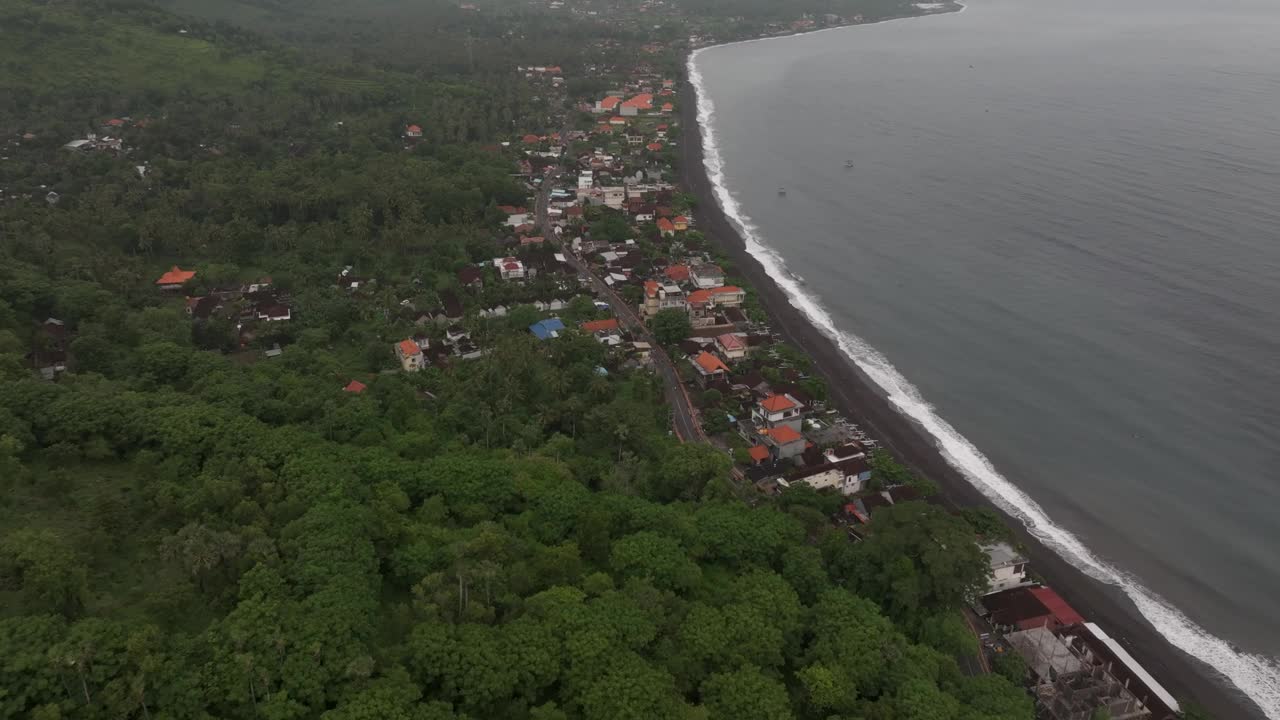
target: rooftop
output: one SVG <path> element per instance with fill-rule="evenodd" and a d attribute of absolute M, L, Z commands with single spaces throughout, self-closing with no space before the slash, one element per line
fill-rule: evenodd
<path fill-rule="evenodd" d="M 760 401 L 761 407 L 768 412 L 773 413 L 779 412 L 798 407 L 797 403 L 792 400 L 789 396 L 773 394 Z"/>

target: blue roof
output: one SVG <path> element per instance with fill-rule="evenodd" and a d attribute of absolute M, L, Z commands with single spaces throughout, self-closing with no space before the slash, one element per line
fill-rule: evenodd
<path fill-rule="evenodd" d="M 565 331 L 565 326 L 562 321 L 558 318 L 553 317 L 540 321 L 529 326 L 529 331 L 539 339 L 544 340 L 557 337 L 559 333 Z"/>

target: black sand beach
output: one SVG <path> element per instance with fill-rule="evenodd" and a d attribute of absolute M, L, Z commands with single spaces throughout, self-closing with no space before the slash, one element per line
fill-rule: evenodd
<path fill-rule="evenodd" d="M 732 259 L 736 273 L 750 283 L 770 317 L 774 329 L 789 342 L 806 352 L 829 383 L 833 402 L 838 409 L 884 443 L 897 458 L 942 486 L 945 504 L 953 507 L 995 507 L 948 463 L 927 436 L 896 411 L 829 338 L 814 328 L 746 249 L 742 238 L 719 206 L 704 167 L 694 88 L 686 81 L 681 94 L 681 173 L 684 186 L 698 198 L 697 227 Z M 1087 619 L 1097 623 L 1120 642 L 1177 698 L 1193 699 L 1221 720 L 1265 719 L 1255 705 L 1221 680 L 1211 677 L 1213 671 L 1171 645 L 1145 620 L 1122 591 L 1094 581 L 1032 537 L 1015 519 L 1004 516 L 1019 538 L 1036 572 Z"/>

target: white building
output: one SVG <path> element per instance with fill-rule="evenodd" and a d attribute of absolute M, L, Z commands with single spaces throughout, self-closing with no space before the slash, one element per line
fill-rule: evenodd
<path fill-rule="evenodd" d="M 1004 542 L 996 542 L 983 545 L 982 549 L 989 557 L 990 579 L 989 586 L 985 594 L 990 594 L 1014 588 L 1032 584 L 1028 579 L 1026 574 L 1027 560 L 1022 556 L 1010 545 Z"/>
<path fill-rule="evenodd" d="M 622 209 L 625 203 L 626 197 L 626 188 L 622 186 L 610 186 L 603 188 L 603 201 L 606 206 L 615 209 Z"/>
<path fill-rule="evenodd" d="M 690 279 L 697 288 L 708 289 L 717 288 L 723 285 L 725 280 L 725 275 L 722 269 L 718 265 L 708 263 L 694 266 L 690 268 Z"/>
<path fill-rule="evenodd" d="M 780 479 L 779 483 L 787 486 L 802 483 L 817 490 L 832 489 L 844 495 L 853 495 L 861 492 L 871 477 L 872 470 L 867 460 L 859 458 L 815 467 L 804 471 L 788 479 L 785 484 Z"/>
<path fill-rule="evenodd" d="M 782 426 L 787 426 L 793 430 L 800 431 L 802 426 L 804 411 L 804 405 L 789 394 L 773 394 L 757 402 L 752 411 L 752 418 L 758 428 L 775 429 Z"/>
<path fill-rule="evenodd" d="M 500 275 L 503 280 L 521 280 L 526 278 L 526 272 L 524 264 L 519 260 L 513 257 L 506 257 L 504 258 L 494 258 L 493 263 L 494 267 L 499 271 Z"/>

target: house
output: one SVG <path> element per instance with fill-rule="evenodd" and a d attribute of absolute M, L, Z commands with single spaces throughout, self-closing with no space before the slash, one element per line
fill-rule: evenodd
<path fill-rule="evenodd" d="M 483 272 L 480 268 L 473 266 L 468 266 L 461 269 L 457 272 L 457 277 L 460 284 L 464 287 L 479 289 L 483 289 Z"/>
<path fill-rule="evenodd" d="M 538 322 L 529 326 L 529 330 L 534 336 L 540 340 L 545 340 L 558 337 L 565 329 L 565 326 L 559 318 L 553 317 Z"/>
<path fill-rule="evenodd" d="M 500 276 L 503 280 L 523 280 L 526 276 L 526 272 L 524 264 L 519 260 L 513 257 L 506 257 L 493 259 L 493 266 L 498 269 Z"/>
<path fill-rule="evenodd" d="M 663 310 L 670 309 L 684 309 L 686 302 L 685 294 L 679 286 L 671 283 L 660 283 L 652 280 L 644 282 L 645 294 L 643 303 L 640 308 L 642 314 L 647 320 Z"/>
<path fill-rule="evenodd" d="M 977 601 L 980 611 L 993 625 L 1027 630 L 1033 628 L 1051 628 L 1084 622 L 1084 618 L 1050 588 L 1039 586 L 1035 587 L 1018 587 L 983 596 Z"/>
<path fill-rule="evenodd" d="M 719 357 L 704 350 L 692 359 L 693 366 L 698 375 L 700 384 L 705 387 L 712 383 L 727 378 L 729 374 L 729 368 Z"/>
<path fill-rule="evenodd" d="M 627 122 L 626 118 L 621 116 L 611 116 L 608 122 L 610 126 L 616 128 L 625 126 Z"/>
<path fill-rule="evenodd" d="M 652 94 L 646 93 L 641 93 L 621 103 L 619 110 L 620 114 L 624 116 L 636 116 L 643 111 L 647 112 L 653 109 L 653 98 Z"/>
<path fill-rule="evenodd" d="M 673 103 L 668 102 L 661 105 L 661 112 L 664 114 L 669 114 L 673 112 L 674 108 Z"/>
<path fill-rule="evenodd" d="M 672 222 L 676 231 L 686 231 L 689 227 L 689 221 L 687 217 L 682 215 L 677 215 Z"/>
<path fill-rule="evenodd" d="M 622 103 L 622 97 L 611 95 L 595 102 L 593 108 L 593 112 L 597 114 L 612 112 Z"/>
<path fill-rule="evenodd" d="M 770 456 L 769 448 L 764 445 L 756 445 L 748 448 L 748 455 L 754 465 L 759 465 L 769 460 Z"/>
<path fill-rule="evenodd" d="M 579 325 L 584 332 L 592 334 L 603 331 L 617 331 L 620 325 L 618 319 L 614 318 L 584 322 Z"/>
<path fill-rule="evenodd" d="M 344 392 L 355 394 L 363 393 L 367 388 L 366 384 L 354 379 L 343 388 Z"/>
<path fill-rule="evenodd" d="M 725 273 L 718 265 L 706 263 L 693 266 L 689 270 L 690 279 L 696 287 L 703 289 L 709 289 L 723 286 L 725 281 Z M 672 223 L 673 230 L 676 225 Z"/>
<path fill-rule="evenodd" d="M 674 282 L 681 283 L 690 281 L 690 268 L 685 265 L 673 265 L 668 267 L 664 271 L 664 275 Z"/>
<path fill-rule="evenodd" d="M 735 286 L 723 286 L 710 290 L 713 307 L 723 308 L 740 307 L 745 301 L 746 293 L 742 288 Z"/>
<path fill-rule="evenodd" d="M 521 139 L 522 143 L 527 145 L 536 144 L 540 143 L 543 139 L 537 135 L 533 134 L 526 134 Z"/>
<path fill-rule="evenodd" d="M 982 549 L 987 555 L 989 559 L 990 580 L 986 594 L 996 593 L 1006 590 L 1031 584 L 1026 575 L 1027 563 L 1026 559 L 1009 544 L 1005 542 L 996 542 L 982 545 Z"/>
<path fill-rule="evenodd" d="M 801 430 L 805 410 L 804 406 L 790 394 L 771 394 L 759 400 L 752 408 L 752 419 L 756 426 L 763 429 L 775 429 L 781 427 L 788 427 L 796 431 Z"/>
<path fill-rule="evenodd" d="M 651 152 L 660 152 L 664 147 L 662 143 L 655 142 L 647 144 L 645 148 Z"/>
<path fill-rule="evenodd" d="M 666 218 L 659 218 L 657 222 L 657 227 L 661 236 L 666 237 L 674 236 L 675 230 L 674 224 Z"/>
<path fill-rule="evenodd" d="M 625 186 L 609 186 L 601 188 L 604 204 L 608 207 L 614 209 L 621 210 L 625 204 L 626 196 L 626 190 Z"/>
<path fill-rule="evenodd" d="M 421 370 L 424 366 L 424 358 L 422 350 L 414 340 L 410 339 L 405 339 L 396 344 L 395 351 L 397 357 L 404 372 L 415 372 Z"/>
<path fill-rule="evenodd" d="M 267 322 L 271 322 L 286 321 L 291 319 L 291 309 L 288 305 L 277 302 L 273 303 L 260 304 L 256 307 L 255 312 L 257 319 Z"/>
<path fill-rule="evenodd" d="M 175 265 L 156 280 L 155 284 L 159 289 L 168 291 L 181 289 L 185 283 L 193 279 L 196 275 L 196 271 L 192 270 L 183 270 L 179 267 Z"/>
<path fill-rule="evenodd" d="M 730 360 L 735 360 L 745 358 L 747 354 L 747 346 L 743 336 L 732 333 L 727 333 L 717 336 L 715 339 L 717 349 L 722 356 Z"/>
<path fill-rule="evenodd" d="M 423 130 L 419 125 L 413 124 L 405 126 L 404 135 L 406 138 L 417 139 L 423 137 Z"/>
<path fill-rule="evenodd" d="M 520 240 L 520 246 L 539 245 L 545 243 L 545 238 L 542 236 L 530 236 L 528 237 L 522 237 Z"/>
<path fill-rule="evenodd" d="M 784 487 L 798 483 L 802 483 L 817 490 L 833 489 L 844 495 L 853 495 L 862 491 L 872 474 L 872 469 L 867 460 L 859 458 L 835 463 L 826 464 L 806 469 L 780 482 Z"/>
<path fill-rule="evenodd" d="M 788 425 L 780 425 L 775 428 L 760 428 L 758 434 L 760 441 L 770 448 L 771 455 L 779 459 L 786 459 L 795 457 L 802 454 L 805 449 L 805 440 L 798 430 Z"/>
<path fill-rule="evenodd" d="M 643 364 L 648 363 L 650 359 L 652 348 L 648 342 L 640 341 L 633 341 L 631 344 L 631 351 L 636 360 Z"/>

